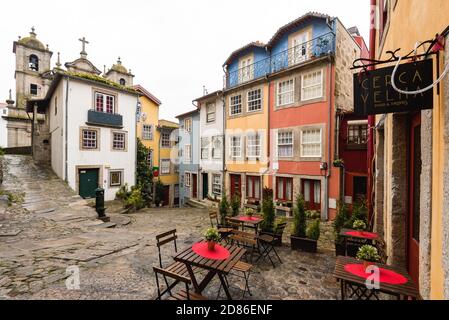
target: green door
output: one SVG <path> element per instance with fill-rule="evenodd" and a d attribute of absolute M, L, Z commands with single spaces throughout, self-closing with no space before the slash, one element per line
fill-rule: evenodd
<path fill-rule="evenodd" d="M 79 193 L 82 198 L 94 198 L 95 196 L 95 191 L 98 187 L 98 169 L 80 169 L 79 172 Z"/>

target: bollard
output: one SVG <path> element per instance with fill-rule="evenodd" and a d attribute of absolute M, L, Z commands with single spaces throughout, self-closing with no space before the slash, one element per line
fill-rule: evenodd
<path fill-rule="evenodd" d="M 98 214 L 99 219 L 103 220 L 106 216 L 105 214 L 104 199 L 104 189 L 100 188 L 97 188 L 95 191 L 95 195 L 96 199 L 95 206 L 96 211 Z"/>

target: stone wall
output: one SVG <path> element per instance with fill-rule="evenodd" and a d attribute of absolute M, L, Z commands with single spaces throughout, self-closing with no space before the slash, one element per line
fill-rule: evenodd
<path fill-rule="evenodd" d="M 361 49 L 339 20 L 337 18 L 336 48 L 335 75 L 335 98 L 336 108 L 339 108 L 345 111 L 353 111 L 353 71 L 350 69 L 354 60 L 360 57 Z"/>
<path fill-rule="evenodd" d="M 382 126 L 382 129 L 377 130 L 376 140 L 375 161 L 375 176 L 374 180 L 375 182 L 374 186 L 375 190 L 374 209 L 374 231 L 378 233 L 382 238 L 385 238 L 384 231 L 384 175 L 385 171 L 384 168 L 385 146 L 384 140 L 385 140 L 384 130 Z"/>

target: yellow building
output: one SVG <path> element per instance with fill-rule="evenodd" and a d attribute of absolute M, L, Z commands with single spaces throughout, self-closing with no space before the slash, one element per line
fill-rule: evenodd
<path fill-rule="evenodd" d="M 418 285 L 424 299 L 449 299 L 449 128 L 449 76 L 445 76 L 438 89 L 434 89 L 434 98 L 433 109 L 412 113 L 396 113 L 376 116 L 376 126 L 374 200 L 375 226 L 377 230 L 386 240 L 389 263 L 405 267 Z M 434 39 L 436 34 L 442 34 L 449 24 L 449 1 L 445 0 L 376 0 L 376 15 L 375 58 L 383 60 L 391 57 L 387 52 L 402 48 L 397 54 L 403 56 L 414 50 L 416 42 Z M 434 63 L 434 81 L 442 73 L 449 58 L 449 38 L 446 33 L 446 48 L 431 57 Z M 422 47 L 418 53 L 423 53 Z"/>
<path fill-rule="evenodd" d="M 175 138 L 171 135 L 179 126 L 175 123 L 164 120 L 159 120 L 159 108 L 162 102 L 140 85 L 134 87 L 141 95 L 139 100 L 141 105 L 142 116 L 137 126 L 137 136 L 146 147 L 150 149 L 148 156 L 148 164 L 152 167 L 155 176 L 154 180 L 157 181 L 159 178 L 164 185 L 164 194 L 163 205 L 170 206 L 176 206 L 179 202 L 178 191 L 178 175 L 175 161 L 177 158 L 177 152 L 175 148 Z M 167 136 L 169 140 L 167 144 Z"/>

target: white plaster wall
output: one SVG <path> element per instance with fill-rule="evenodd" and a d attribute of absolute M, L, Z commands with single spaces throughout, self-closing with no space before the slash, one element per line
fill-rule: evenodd
<path fill-rule="evenodd" d="M 213 136 L 222 136 L 224 132 L 223 111 L 223 103 L 221 97 L 214 98 L 206 102 L 201 102 L 200 107 L 200 138 L 208 137 L 211 143 Z M 200 140 L 199 152 L 200 160 L 200 167 L 202 172 L 206 172 L 223 171 L 223 158 L 222 151 L 220 159 L 212 159 L 212 149 L 210 145 L 209 151 L 209 155 L 208 159 L 201 159 L 201 138 Z M 206 122 L 207 117 L 206 104 L 208 102 L 215 102 L 216 108 L 216 114 L 215 121 L 211 123 Z M 223 136 L 222 138 L 223 143 Z"/>
<path fill-rule="evenodd" d="M 4 148 L 7 147 L 8 136 L 7 127 L 7 121 L 2 117 L 7 115 L 8 110 L 7 108 L 2 106 L 1 108 L 0 106 L 0 147 Z"/>
<path fill-rule="evenodd" d="M 51 165 L 53 170 L 59 178 L 64 179 L 64 158 L 65 160 L 64 146 L 65 110 L 65 96 L 66 80 L 62 80 L 59 84 L 52 96 L 48 110 L 47 117 L 49 120 L 49 130 L 51 138 Z M 55 116 L 55 100 L 57 97 L 57 113 Z"/>
<path fill-rule="evenodd" d="M 78 190 L 76 179 L 77 175 L 76 166 L 102 166 L 102 180 L 99 185 L 105 189 L 105 200 L 113 200 L 119 187 L 109 187 L 109 171 L 114 169 L 123 170 L 123 183 L 127 183 L 130 186 L 134 186 L 135 182 L 136 134 L 136 127 L 135 114 L 137 99 L 135 95 L 121 92 L 117 92 L 118 96 L 117 101 L 117 112 L 123 116 L 123 127 L 120 131 L 127 131 L 127 151 L 122 152 L 116 151 L 112 151 L 111 138 L 112 140 L 112 131 L 116 131 L 116 129 L 104 127 L 93 127 L 100 130 L 100 147 L 99 151 L 86 151 L 80 149 L 80 127 L 86 127 L 87 114 L 93 103 L 93 90 L 91 85 L 87 83 L 75 80 L 70 80 L 69 88 L 68 107 L 68 180 L 71 189 Z"/>

